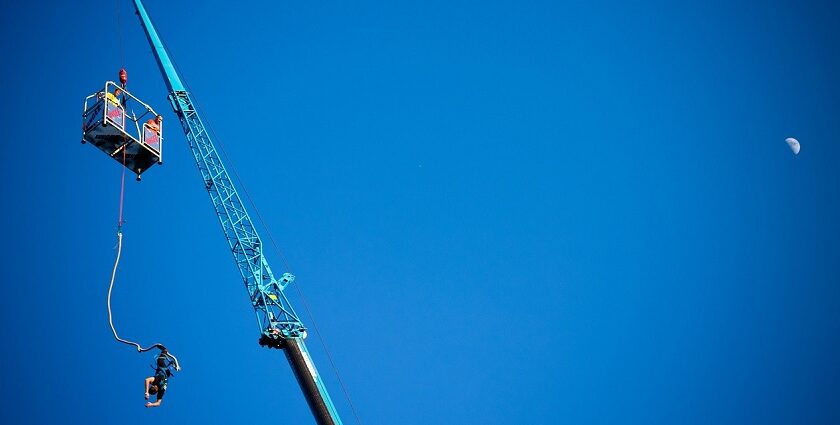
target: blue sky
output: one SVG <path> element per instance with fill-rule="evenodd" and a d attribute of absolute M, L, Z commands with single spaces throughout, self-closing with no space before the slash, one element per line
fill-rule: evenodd
<path fill-rule="evenodd" d="M 225 152 L 267 225 L 290 265 L 313 316 L 295 290 L 289 295 L 307 325 L 317 325 L 363 424 L 509 424 L 513 423 L 648 424 L 837 423 L 840 298 L 837 116 L 840 110 L 838 7 L 830 2 L 441 2 L 188 2 L 148 0 L 146 5 Z M 0 20 L 7 162 L 1 171 L 6 229 L 1 352 L 5 370 L 3 423 L 244 423 L 249 422 L 314 423 L 283 355 L 257 346 L 258 328 L 200 177 L 166 98 L 166 90 L 130 2 L 8 4 Z M 112 340 L 104 302 L 114 257 L 120 166 L 92 147 L 79 144 L 82 102 L 123 66 L 128 67 L 130 91 L 165 114 L 165 163 L 127 185 L 125 243 L 112 306 L 120 333 L 141 342 L 164 341 L 183 362 L 161 409 L 144 409 L 141 385 L 151 360 Z M 310 335 L 308 345 L 346 425 L 357 423 L 317 336 Z M 790 135 L 802 141 L 802 153 L 795 158 L 783 142 Z M 275 271 L 288 271 L 273 248 L 267 253 Z"/>

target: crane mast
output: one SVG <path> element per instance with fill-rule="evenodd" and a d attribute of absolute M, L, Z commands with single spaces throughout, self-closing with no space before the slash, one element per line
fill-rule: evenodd
<path fill-rule="evenodd" d="M 192 97 L 183 84 L 166 50 L 143 5 L 141 0 L 134 0 L 135 7 L 169 92 L 168 99 L 180 122 L 223 231 L 225 237 L 249 296 L 260 331 L 260 345 L 283 349 L 318 425 L 338 425 L 342 423 L 320 376 L 315 368 L 303 340 L 306 336 L 306 329 L 295 312 L 285 294 L 285 288 L 294 281 L 294 275 L 285 272 L 277 279 L 263 254 L 263 244 L 235 186 L 223 163 L 197 110 Z"/>

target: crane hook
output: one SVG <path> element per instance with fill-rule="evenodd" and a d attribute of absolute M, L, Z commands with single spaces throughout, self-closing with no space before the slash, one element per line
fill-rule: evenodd
<path fill-rule="evenodd" d="M 119 80 L 122 86 L 125 87 L 127 83 L 128 78 L 127 76 L 127 72 L 125 68 L 121 68 L 119 71 Z"/>

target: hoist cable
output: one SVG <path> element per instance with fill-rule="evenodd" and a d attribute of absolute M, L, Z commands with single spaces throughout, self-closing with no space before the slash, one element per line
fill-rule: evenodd
<path fill-rule="evenodd" d="M 120 60 L 121 66 L 124 67 L 125 65 L 125 57 L 123 43 L 123 39 L 121 19 L 120 6 L 120 0 L 115 0 L 116 14 L 117 20 L 117 28 L 119 48 Z"/>

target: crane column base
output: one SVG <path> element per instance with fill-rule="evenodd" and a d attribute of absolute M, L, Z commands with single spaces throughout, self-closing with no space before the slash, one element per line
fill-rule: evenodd
<path fill-rule="evenodd" d="M 297 338 L 283 339 L 283 349 L 288 361 L 301 388 L 318 425 L 341 425 L 341 422 L 317 371 L 301 339 Z"/>

